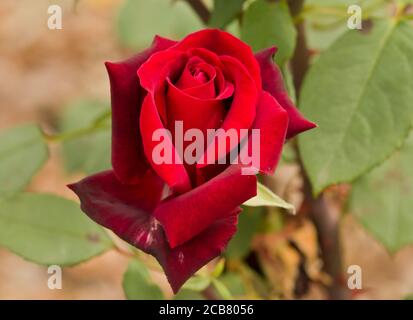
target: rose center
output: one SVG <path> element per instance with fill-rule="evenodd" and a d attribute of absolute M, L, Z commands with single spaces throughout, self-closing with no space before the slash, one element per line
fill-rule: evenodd
<path fill-rule="evenodd" d="M 202 70 L 198 68 L 197 67 L 193 73 L 193 76 L 197 81 L 201 83 L 205 83 L 209 81 L 209 76 Z"/>

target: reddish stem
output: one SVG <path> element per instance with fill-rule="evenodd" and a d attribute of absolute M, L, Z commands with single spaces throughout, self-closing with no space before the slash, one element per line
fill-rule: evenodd
<path fill-rule="evenodd" d="M 201 0 L 186 0 L 186 1 L 197 14 L 204 24 L 207 25 L 209 21 L 210 17 L 210 13 L 208 9 L 205 5 Z"/>

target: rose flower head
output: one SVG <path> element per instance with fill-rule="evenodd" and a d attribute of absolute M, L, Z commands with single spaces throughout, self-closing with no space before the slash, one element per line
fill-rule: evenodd
<path fill-rule="evenodd" d="M 256 195 L 257 183 L 255 173 L 273 174 L 286 139 L 316 126 L 301 115 L 288 96 L 280 70 L 273 62 L 275 47 L 264 50 L 254 55 L 249 46 L 230 34 L 216 29 L 206 29 L 191 34 L 177 42 L 156 36 L 151 47 L 127 60 L 117 63 L 106 63 L 111 87 L 112 113 L 112 170 L 96 174 L 69 186 L 80 198 L 82 210 L 93 220 L 112 231 L 130 244 L 155 257 L 163 268 L 173 291 L 177 292 L 186 280 L 211 260 L 221 254 L 236 231 L 237 219 L 243 203 Z"/>

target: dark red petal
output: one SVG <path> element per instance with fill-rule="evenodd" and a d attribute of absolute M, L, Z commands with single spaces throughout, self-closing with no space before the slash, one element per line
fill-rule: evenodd
<path fill-rule="evenodd" d="M 123 239 L 146 252 L 152 248 L 152 242 L 157 234 L 152 232 L 157 223 L 151 216 L 152 212 L 161 199 L 164 184 L 160 178 L 148 170 L 142 178 L 140 183 L 135 185 L 127 185 L 120 183 L 113 171 L 106 171 L 86 178 L 76 183 L 68 186 L 78 195 L 81 202 L 81 208 L 90 218 L 101 225 L 110 229 Z"/>
<path fill-rule="evenodd" d="M 177 247 L 170 249 L 165 238 L 165 244 L 161 250 L 157 250 L 155 255 L 162 266 L 165 272 L 169 282 L 174 292 L 176 294 L 186 280 L 188 280 L 193 274 L 210 261 L 221 254 L 225 249 L 229 241 L 235 233 L 237 229 L 238 215 L 241 209 L 237 208 L 225 217 L 215 221 L 204 231 L 194 238 Z"/>
<path fill-rule="evenodd" d="M 316 127 L 316 124 L 304 118 L 295 106 L 289 97 L 283 79 L 282 74 L 278 66 L 272 60 L 277 48 L 273 47 L 258 52 L 255 56 L 261 68 L 261 73 L 263 90 L 268 91 L 288 113 L 289 119 L 289 125 L 287 134 L 287 138 L 291 138 L 300 133 Z"/>
<path fill-rule="evenodd" d="M 216 221 L 203 232 L 193 239 L 174 249 L 170 248 L 160 223 L 150 214 L 161 197 L 163 182 L 150 172 L 146 174 L 139 185 L 126 185 L 119 183 L 113 172 L 107 171 L 87 178 L 75 184 L 68 186 L 80 197 L 82 210 L 93 220 L 111 230 L 121 238 L 145 252 L 155 256 L 163 268 L 174 292 L 178 291 L 184 282 L 203 266 L 222 252 L 233 235 L 236 231 L 237 217 L 240 209 L 234 211 L 226 217 Z"/>
<path fill-rule="evenodd" d="M 150 48 L 126 61 L 115 63 L 106 62 L 106 65 L 110 80 L 112 105 L 112 162 L 113 168 L 118 178 L 125 183 L 137 183 L 142 175 L 147 169 L 147 164 L 144 158 L 142 146 L 140 139 L 140 133 L 138 128 L 140 108 L 144 94 L 135 71 L 154 53 L 161 50 L 165 50 L 175 44 L 175 42 L 167 39 L 156 36 Z"/>
<path fill-rule="evenodd" d="M 205 230 L 215 221 L 226 217 L 237 207 L 252 197 L 256 195 L 256 175 L 242 175 L 241 166 L 234 165 L 227 168 L 224 172 L 198 187 L 175 198 L 164 200 L 155 210 L 154 215 L 161 223 L 165 231 L 170 246 L 174 248 L 193 238 Z"/>
<path fill-rule="evenodd" d="M 254 81 L 258 93 L 261 89 L 261 84 L 260 69 L 250 47 L 245 43 L 228 33 L 218 29 L 206 29 L 192 33 L 179 42 L 173 47 L 176 50 L 180 50 L 185 51 L 192 48 L 205 48 L 219 55 L 226 55 L 231 56 L 240 61 L 246 68 Z"/>
<path fill-rule="evenodd" d="M 171 150 L 172 154 L 172 159 L 171 163 L 156 163 L 153 158 L 153 149 L 161 142 L 153 140 L 153 133 L 159 129 L 165 130 L 162 122 L 157 110 L 153 96 L 149 93 L 144 100 L 142 107 L 140 121 L 140 127 L 145 155 L 152 167 L 161 178 L 176 192 L 184 192 L 190 190 L 191 184 L 186 170 L 183 164 L 182 158 L 174 146 L 171 137 L 166 137 L 164 143 L 166 149 Z"/>
<path fill-rule="evenodd" d="M 287 113 L 274 98 L 267 92 L 263 91 L 257 108 L 257 115 L 252 129 L 260 129 L 259 159 L 253 160 L 253 163 L 259 163 L 259 172 L 267 174 L 273 174 L 276 166 L 281 156 L 283 146 L 285 142 L 289 119 Z M 250 155 L 252 150 L 252 157 L 256 154 L 253 150 L 254 145 L 252 137 L 249 137 L 248 144 L 248 148 Z M 243 147 L 246 148 L 247 144 Z"/>

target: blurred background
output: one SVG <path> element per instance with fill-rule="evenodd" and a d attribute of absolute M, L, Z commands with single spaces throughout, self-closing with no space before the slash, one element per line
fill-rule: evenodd
<path fill-rule="evenodd" d="M 202 23 L 184 1 L 176 0 L 173 6 L 166 0 L 76 0 L 0 0 L 0 131 L 25 123 L 39 123 L 45 132 L 51 133 L 82 127 L 83 122 L 108 109 L 110 98 L 109 82 L 103 62 L 121 60 L 149 45 L 154 34 L 178 39 L 190 32 L 202 28 Z M 248 252 L 245 260 L 261 261 L 261 271 L 276 293 L 271 298 L 327 299 L 327 293 L 324 284 L 329 280 L 322 270 L 316 231 L 312 222 L 304 218 L 298 222 L 276 212 L 266 216 L 265 224 L 272 226 L 270 232 L 249 235 L 243 246 L 251 249 L 255 255 Z M 27 261 L 4 248 L 0 248 L 0 299 L 125 299 L 121 280 L 130 260 L 114 249 L 77 266 L 65 268 L 63 272 L 63 289 L 51 291 L 47 286 L 47 268 Z M 349 214 L 342 216 L 340 232 L 344 269 L 351 265 L 359 265 L 362 269 L 363 290 L 352 292 L 355 299 L 403 299 L 413 292 L 413 247 L 407 246 L 392 255 Z M 50 156 L 45 165 L 35 176 L 28 187 L 29 191 L 53 193 L 68 199 L 77 200 L 65 185 L 89 174 L 109 167 L 110 134 L 108 129 L 74 143 L 67 142 L 63 148 L 55 143 L 50 146 Z M 286 155 L 275 176 L 268 182 L 279 195 L 299 207 L 302 200 L 302 182 L 297 164 L 289 160 L 288 147 Z M 315 55 L 330 43 L 342 32 L 339 27 L 330 32 L 310 34 L 310 48 Z M 63 8 L 63 30 L 49 30 L 47 26 L 48 6 L 56 3 Z M 241 268 L 228 257 L 228 267 L 232 270 L 228 286 L 247 286 L 246 281 L 237 281 L 244 276 Z M 340 207 L 348 191 L 347 185 L 331 189 L 328 198 Z M 168 298 L 172 296 L 163 274 L 151 270 L 151 279 L 161 287 Z M 252 297 L 247 288 L 236 290 L 241 297 Z M 228 30 L 239 35 L 237 23 L 229 25 Z M 247 227 L 252 221 L 246 221 L 239 228 Z"/>

